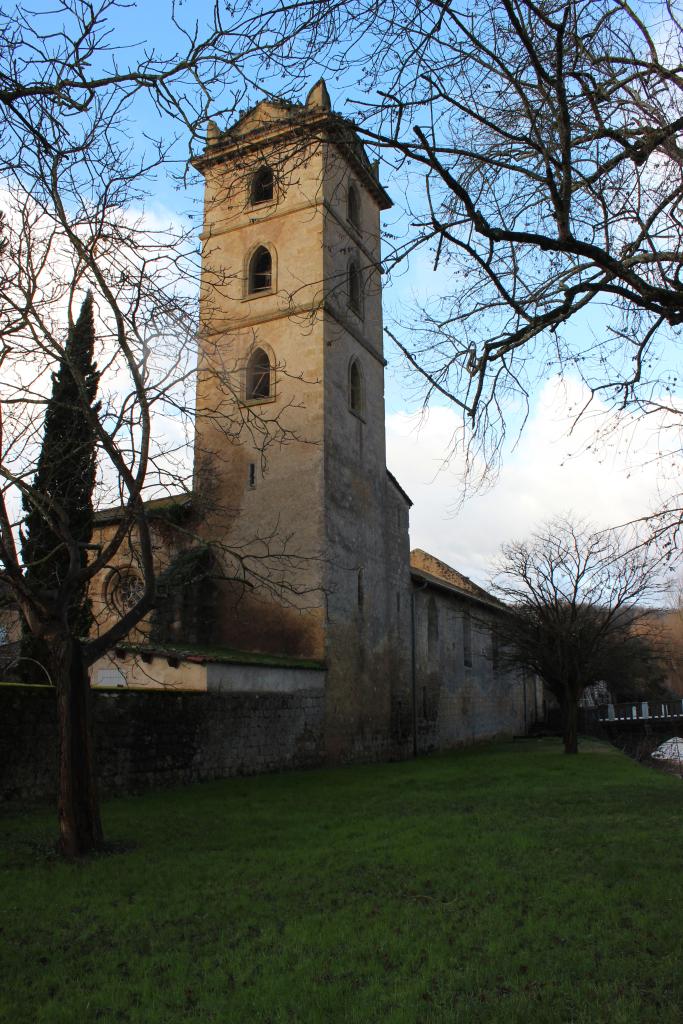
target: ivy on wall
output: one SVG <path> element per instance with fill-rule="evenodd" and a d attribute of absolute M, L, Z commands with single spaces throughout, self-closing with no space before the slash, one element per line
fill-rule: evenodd
<path fill-rule="evenodd" d="M 159 576 L 157 582 L 158 596 L 157 605 L 152 615 L 150 641 L 157 643 L 190 644 L 208 644 L 213 636 L 216 613 L 216 581 L 219 575 L 215 557 L 209 544 L 201 544 L 185 549 L 179 553 Z"/>

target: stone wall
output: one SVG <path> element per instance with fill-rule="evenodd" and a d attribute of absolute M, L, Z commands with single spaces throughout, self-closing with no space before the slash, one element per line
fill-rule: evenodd
<path fill-rule="evenodd" d="M 497 623 L 502 611 L 475 600 L 466 594 L 456 594 L 443 587 L 418 583 L 414 592 L 416 608 L 416 689 L 418 748 L 420 752 L 450 748 L 492 738 L 526 733 L 540 716 L 538 683 L 504 667 L 497 644 Z"/>
<path fill-rule="evenodd" d="M 321 689 L 291 693 L 205 693 L 119 690 L 93 692 L 99 778 L 102 792 L 112 794 L 179 785 L 235 775 L 313 766 L 323 761 L 322 726 L 325 700 Z M 54 691 L 47 688 L 0 686 L 0 800 L 53 798 L 55 794 L 57 751 Z"/>

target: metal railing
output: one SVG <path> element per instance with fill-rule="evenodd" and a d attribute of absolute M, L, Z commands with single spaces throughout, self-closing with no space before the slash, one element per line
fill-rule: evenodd
<path fill-rule="evenodd" d="M 649 721 L 668 719 L 683 719 L 683 699 L 674 700 L 636 701 L 620 703 L 611 703 L 591 709 L 581 709 L 586 719 L 602 723 L 620 722 Z"/>

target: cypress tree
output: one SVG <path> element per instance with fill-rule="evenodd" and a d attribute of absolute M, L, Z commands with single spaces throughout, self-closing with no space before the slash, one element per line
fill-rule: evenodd
<path fill-rule="evenodd" d="M 27 582 L 36 596 L 42 596 L 66 614 L 68 636 L 86 637 L 92 624 L 92 607 L 84 586 L 75 581 L 68 548 L 59 532 L 53 528 L 53 521 L 61 520 L 63 532 L 78 545 L 80 566 L 85 566 L 93 527 L 93 497 L 96 469 L 96 434 L 86 410 L 94 406 L 99 376 L 93 361 L 95 336 L 93 292 L 88 292 L 82 304 L 78 318 L 69 331 L 62 358 L 52 380 L 52 393 L 46 407 L 42 445 L 33 482 L 36 502 L 24 497 L 25 514 L 22 547 Z M 22 677 L 45 683 L 45 673 L 36 663 L 49 669 L 49 651 L 45 642 L 25 630 L 22 639 Z"/>

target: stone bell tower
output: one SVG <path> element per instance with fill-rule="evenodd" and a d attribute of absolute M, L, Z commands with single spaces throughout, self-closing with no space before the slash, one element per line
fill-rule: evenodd
<path fill-rule="evenodd" d="M 206 535 L 223 567 L 222 592 L 216 641 L 236 647 L 327 661 L 327 702 L 337 724 L 329 730 L 330 749 L 342 756 L 359 729 L 381 732 L 390 712 L 388 693 L 374 693 L 379 675 L 394 671 L 391 652 L 400 609 L 395 590 L 408 565 L 407 503 L 386 474 L 380 254 L 380 213 L 392 204 L 351 125 L 332 112 L 323 81 L 312 88 L 304 106 L 264 100 L 223 133 L 212 125 L 204 154 L 194 163 L 206 180 L 194 479 Z"/>

